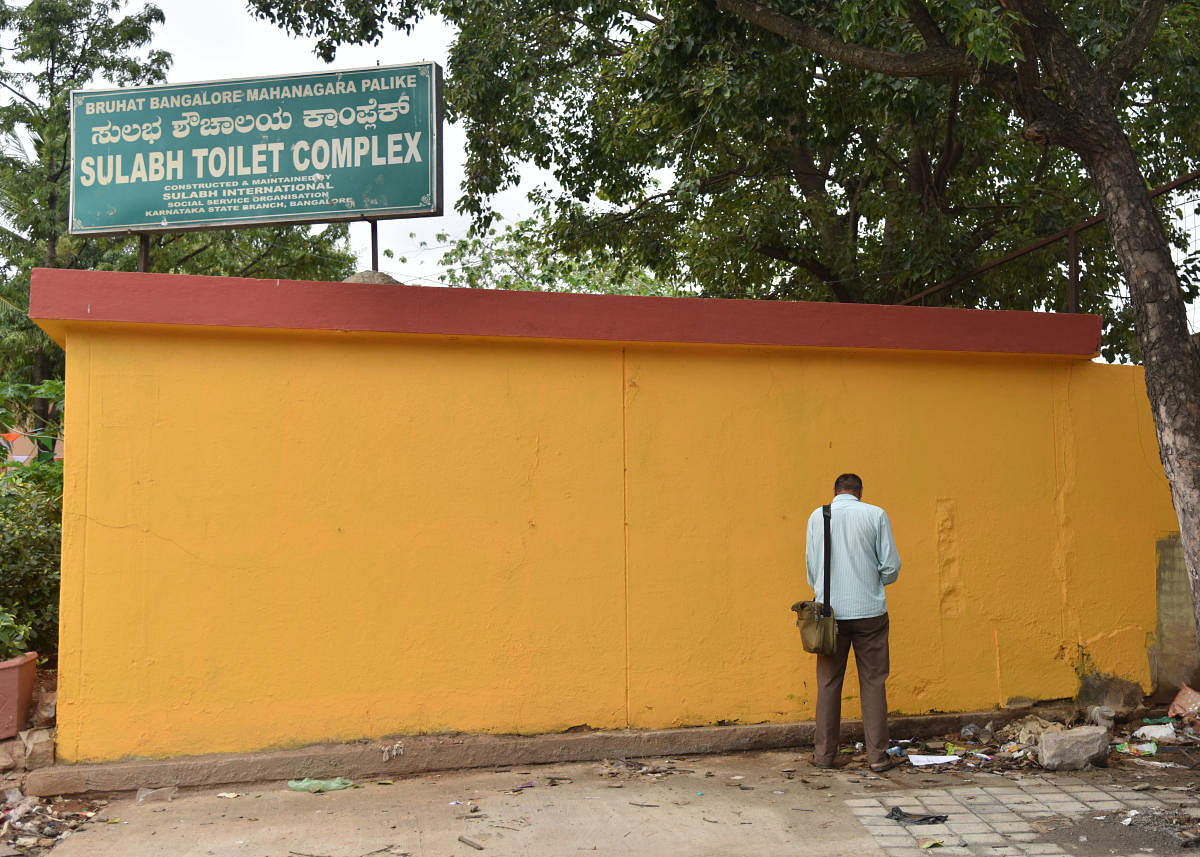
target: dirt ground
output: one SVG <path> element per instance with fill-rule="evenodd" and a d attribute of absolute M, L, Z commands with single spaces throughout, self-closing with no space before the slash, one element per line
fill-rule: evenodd
<path fill-rule="evenodd" d="M 283 782 L 232 787 L 237 802 L 214 789 L 180 790 L 138 802 L 136 794 L 90 795 L 65 800 L 26 798 L 6 782 L 0 825 L 0 856 L 118 854 L 127 857 L 155 854 L 225 854 L 219 847 L 193 851 L 194 837 L 230 828 L 229 854 L 243 854 L 246 843 L 260 841 L 263 855 L 310 854 L 331 857 L 341 854 L 303 808 L 336 805 L 353 826 L 339 835 L 358 837 L 364 855 L 371 852 L 424 854 L 475 853 L 457 838 L 474 829 L 489 831 L 488 850 L 504 837 L 530 840 L 520 853 L 531 855 L 577 849 L 580 836 L 608 844 L 608 853 L 626 853 L 629 838 L 660 839 L 667 854 L 728 854 L 732 843 L 742 843 L 737 854 L 776 854 L 799 843 L 804 854 L 879 853 L 877 845 L 853 816 L 837 821 L 857 801 L 877 798 L 883 808 L 912 794 L 953 793 L 1065 780 L 1114 792 L 1154 797 L 1153 805 L 1039 818 L 1028 822 L 1041 840 L 1077 857 L 1177 853 L 1200 838 L 1200 738 L 1183 737 L 1183 744 L 1160 743 L 1152 756 L 1135 757 L 1115 747 L 1146 719 L 1166 713 L 1152 708 L 1115 727 L 1107 765 L 1059 774 L 1044 771 L 1033 758 L 1034 741 L 1014 744 L 1000 729 L 993 736 L 985 723 L 956 734 L 909 737 L 896 743 L 911 753 L 940 755 L 953 751 L 964 757 L 954 763 L 920 768 L 901 758 L 893 770 L 874 776 L 854 746 L 845 747 L 836 771 L 818 770 L 809 763 L 812 748 L 667 759 L 616 760 L 493 771 L 451 771 L 400 778 L 393 783 L 366 783 L 364 790 L 313 797 L 290 793 Z M 371 819 L 403 811 L 412 832 L 403 847 L 391 841 L 395 828 L 374 830 Z M 1029 713 L 1061 720 L 1062 708 L 1041 707 Z M 488 811 L 518 820 L 484 825 Z M 321 851 L 301 840 L 300 833 L 325 843 Z M 976 850 L 946 848 L 943 853 L 984 853 Z M 621 845 L 610 840 L 620 830 Z"/>

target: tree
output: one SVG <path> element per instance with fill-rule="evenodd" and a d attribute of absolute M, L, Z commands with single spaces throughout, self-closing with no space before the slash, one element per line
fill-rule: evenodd
<path fill-rule="evenodd" d="M 900 80 L 825 59 L 716 9 L 713 3 L 548 3 L 526 0 L 474 3 L 420 2 L 326 3 L 254 0 L 252 7 L 291 30 L 316 35 L 327 59 L 343 41 L 372 41 L 390 24 L 404 27 L 425 12 L 440 12 L 460 27 L 447 86 L 448 115 L 465 124 L 468 136 L 468 179 L 459 208 L 475 215 L 482 230 L 489 224 L 488 196 L 515 183 L 525 160 L 552 170 L 560 186 L 550 238 L 560 252 L 601 250 L 666 278 L 685 278 L 711 296 L 793 298 L 894 303 L 928 286 L 1093 215 L 1098 201 L 1078 162 L 1060 148 L 1019 145 L 1020 117 L 996 109 L 995 97 L 963 80 Z M 1062 243 L 930 298 L 959 306 L 1066 309 L 1065 276 L 1047 278 L 1045 270 L 1066 267 Z M 1083 233 L 1082 308 L 1105 318 L 1104 353 L 1113 358 L 1129 355 L 1129 316 L 1108 297 L 1119 268 L 1102 229 Z M 824 12 L 821 21 L 902 47 L 919 37 L 887 8 L 872 14 L 878 4 L 859 3 Z M 973 48 L 989 58 L 1003 54 L 1007 36 L 983 16 L 970 35 Z M 1172 158 L 1161 157 L 1148 175 L 1155 183 L 1174 178 Z M 1160 126 L 1148 114 L 1139 125 L 1157 137 Z"/>
<path fill-rule="evenodd" d="M 685 292 L 676 283 L 656 277 L 647 269 L 629 269 L 604 250 L 593 249 L 582 253 L 562 253 L 546 237 L 547 220 L 543 211 L 538 216 L 522 219 L 498 232 L 493 224 L 484 235 L 473 235 L 451 242 L 440 260 L 442 271 L 439 277 L 447 286 L 515 290 L 636 295 L 681 296 Z M 448 241 L 449 235 L 438 234 L 438 241 Z"/>
<path fill-rule="evenodd" d="M 70 158 L 70 92 L 104 81 L 121 86 L 164 82 L 171 56 L 150 48 L 154 27 L 165 20 L 162 11 L 149 4 L 134 14 L 121 15 L 125 0 L 32 0 L 24 7 L 0 2 L 0 46 L 0 91 L 7 97 L 0 102 L 0 226 L 0 373 L 7 381 L 37 383 L 63 376 L 62 353 L 27 317 L 30 270 L 35 266 L 134 271 L 137 266 L 138 239 L 126 236 L 82 237 L 67 234 Z M 348 251 L 345 225 L 316 231 L 306 227 L 283 226 L 248 230 L 160 235 L 152 237 L 152 270 L 240 276 L 288 276 L 307 279 L 342 279 L 353 271 L 354 257 Z"/>
<path fill-rule="evenodd" d="M 1013 220 L 1071 208 L 1070 195 L 1098 203 L 1125 279 L 1164 467 L 1170 482 L 1200 629 L 1200 349 L 1188 335 L 1185 290 L 1147 183 L 1195 166 L 1200 76 L 1192 59 L 1200 14 L 1194 1 L 1102 0 L 1073 6 L 1036 0 L 997 0 L 996 5 L 948 0 L 851 0 L 838 4 L 782 0 L 682 0 L 653 4 L 631 0 L 477 2 L 453 0 L 251 0 L 252 9 L 293 31 L 317 34 L 326 56 L 344 41 L 376 41 L 386 26 L 408 27 L 424 14 L 440 13 L 461 29 L 450 60 L 449 114 L 468 123 L 469 169 L 463 207 L 486 218 L 483 200 L 516 178 L 515 163 L 525 156 L 554 171 L 572 199 L 560 201 L 561 241 L 580 241 L 581 209 L 595 197 L 616 230 L 653 210 L 668 234 L 684 221 L 698 238 L 719 230 L 764 251 L 761 211 L 777 219 L 783 254 L 802 275 L 810 260 L 865 259 L 857 238 L 867 233 L 874 239 L 859 293 L 837 291 L 848 282 L 829 263 L 804 283 L 825 286 L 835 299 L 885 300 L 889 233 L 903 236 L 894 247 L 930 253 L 922 231 L 948 247 L 947 256 L 912 278 L 928 280 L 939 264 L 963 269 L 971 235 L 1000 235 Z M 1040 285 L 1015 290 L 991 281 L 953 297 L 956 303 L 979 306 L 1054 306 Z M 649 231 L 625 229 L 633 255 L 659 268 L 675 249 Z M 669 166 L 673 204 L 637 190 Z M 763 295 L 776 293 L 786 276 L 764 269 L 750 280 Z M 708 263 L 744 273 L 749 259 L 721 248 Z M 837 172 L 848 156 L 863 161 L 857 184 Z M 990 207 L 990 217 L 972 217 L 973 198 Z M 910 139 L 905 160 L 890 147 L 895 139 Z M 702 279 L 720 280 L 701 265 L 688 265 Z M 632 81 L 624 91 L 611 82 L 622 73 Z M 768 168 L 790 160 L 790 174 Z"/>

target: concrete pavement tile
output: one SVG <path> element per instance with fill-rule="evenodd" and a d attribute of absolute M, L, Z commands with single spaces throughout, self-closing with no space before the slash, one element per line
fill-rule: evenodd
<path fill-rule="evenodd" d="M 951 820 L 946 826 L 952 831 L 959 834 L 972 833 L 985 833 L 994 832 L 988 824 L 978 821 L 957 821 Z"/>
<path fill-rule="evenodd" d="M 981 812 L 975 813 L 979 818 L 991 824 L 1021 821 L 1021 817 L 1015 813 L 1006 811 L 1004 812 L 989 812 L 987 813 Z"/>
<path fill-rule="evenodd" d="M 1067 814 L 1078 813 L 1086 811 L 1087 807 L 1083 804 L 1077 801 L 1046 801 L 1045 803 L 1048 808 L 1061 813 Z"/>
<path fill-rule="evenodd" d="M 1124 808 L 1124 804 L 1120 801 L 1109 799 L 1107 800 L 1098 800 L 1093 802 L 1089 802 L 1089 809 L 1096 811 L 1104 811 L 1119 810 Z"/>
<path fill-rule="evenodd" d="M 874 837 L 884 836 L 895 833 L 896 829 L 894 823 L 890 823 L 890 826 L 885 827 L 880 825 L 870 824 L 864 824 L 865 829 Z"/>
<path fill-rule="evenodd" d="M 1039 833 L 1031 832 L 1021 832 L 1005 833 L 1006 837 L 1011 841 L 1020 843 L 1029 842 L 1036 842 L 1041 838 Z"/>
<path fill-rule="evenodd" d="M 1021 846 L 1021 850 L 1026 854 L 1033 855 L 1056 855 L 1065 853 L 1063 848 L 1057 845 L 1050 843 L 1030 843 Z"/>
<path fill-rule="evenodd" d="M 857 816 L 862 817 L 868 817 L 881 814 L 885 814 L 883 810 L 880 806 L 876 805 L 872 807 L 862 806 L 850 807 L 851 811 Z"/>
<path fill-rule="evenodd" d="M 928 857 L 928 852 L 920 849 L 913 845 L 912 847 L 902 848 L 885 848 L 884 851 L 889 857 Z"/>
<path fill-rule="evenodd" d="M 906 825 L 907 832 L 916 837 L 921 838 L 928 836 L 941 836 L 950 835 L 951 832 L 946 824 L 925 824 L 921 825 Z"/>
<path fill-rule="evenodd" d="M 1025 822 L 999 822 L 992 825 L 995 832 L 1006 834 L 1030 832 L 1032 828 Z"/>
<path fill-rule="evenodd" d="M 890 836 L 875 837 L 875 841 L 878 846 L 885 849 L 910 848 L 916 847 L 916 841 L 913 837 L 907 836 L 902 837 Z"/>
<path fill-rule="evenodd" d="M 999 834 L 992 832 L 988 833 L 969 833 L 961 835 L 963 840 L 969 845 L 1003 845 L 1007 841 Z"/>

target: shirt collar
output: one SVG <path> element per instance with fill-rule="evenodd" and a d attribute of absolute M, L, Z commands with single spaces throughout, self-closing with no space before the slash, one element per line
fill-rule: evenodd
<path fill-rule="evenodd" d="M 861 502 L 858 498 L 851 494 L 846 494 L 844 493 L 835 495 L 832 502 L 839 505 L 849 502 L 855 502 L 853 503 Z"/>

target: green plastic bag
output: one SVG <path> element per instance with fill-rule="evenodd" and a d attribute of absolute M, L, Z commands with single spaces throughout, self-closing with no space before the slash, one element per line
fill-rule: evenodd
<path fill-rule="evenodd" d="M 330 780 L 323 780 L 308 778 L 288 781 L 287 785 L 291 790 L 313 793 L 319 793 L 345 789 L 355 786 L 351 780 L 341 777 Z"/>

